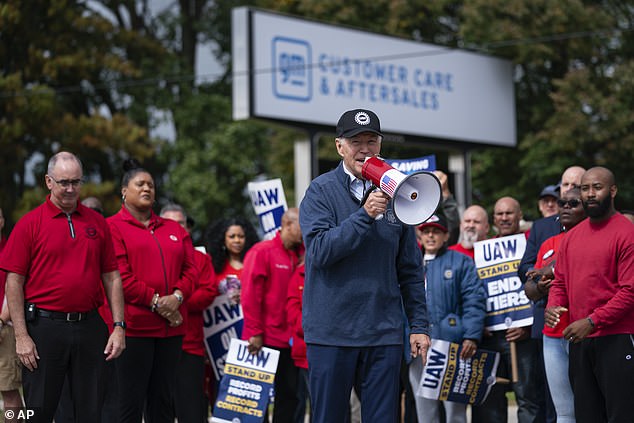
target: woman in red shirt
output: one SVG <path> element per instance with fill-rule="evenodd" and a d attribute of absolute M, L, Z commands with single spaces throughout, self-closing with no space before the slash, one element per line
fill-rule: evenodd
<path fill-rule="evenodd" d="M 125 162 L 121 191 L 123 203 L 120 212 L 107 219 L 111 229 L 115 252 L 123 284 L 125 303 L 125 316 L 128 326 L 126 332 L 126 351 L 115 363 L 118 385 L 118 421 L 140 423 L 144 417 L 146 422 L 172 422 L 172 391 L 186 327 L 179 309 L 182 303 L 188 299 L 198 275 L 194 260 L 194 251 L 190 236 L 177 222 L 159 217 L 152 210 L 155 200 L 155 187 L 153 177 L 133 159 Z M 104 313 L 106 320 L 110 313 Z"/>
<path fill-rule="evenodd" d="M 212 263 L 216 276 L 215 282 L 218 288 L 219 295 L 214 302 L 214 306 L 221 302 L 227 304 L 227 307 L 233 307 L 240 302 L 241 280 L 244 256 L 253 245 L 259 241 L 258 235 L 252 225 L 245 219 L 237 217 L 219 220 L 210 227 L 207 232 L 207 250 L 212 258 Z M 226 350 L 223 357 L 211 357 L 213 364 L 213 370 L 211 364 L 206 366 L 207 380 L 207 395 L 213 408 L 221 373 L 223 369 L 222 364 L 226 355 Z M 234 324 L 235 332 L 227 331 L 231 336 L 236 335 L 240 340 L 242 328 L 242 308 L 238 305 L 240 324 Z"/>
<path fill-rule="evenodd" d="M 564 339 L 562 333 L 569 323 L 568 311 L 562 313 L 558 324 L 554 327 L 545 325 L 543 329 L 543 354 L 548 386 L 551 393 L 557 416 L 557 423 L 575 423 L 574 398 L 568 375 L 568 356 L 569 342 Z M 544 241 L 539 250 L 534 270 L 529 271 L 525 290 L 528 297 L 535 301 L 547 296 L 551 284 L 554 278 L 554 269 L 561 240 L 569 230 L 587 217 L 581 203 L 579 188 L 572 188 L 564 194 L 562 198 L 557 200 L 559 208 L 560 223 L 564 229 L 563 232 Z M 546 321 L 550 320 L 546 311 Z"/>
<path fill-rule="evenodd" d="M 208 232 L 208 251 L 212 258 L 212 263 L 217 276 L 216 279 L 222 292 L 225 289 L 227 276 L 235 276 L 239 281 L 241 276 L 244 257 L 247 251 L 259 240 L 254 228 L 249 222 L 241 218 L 222 219 L 211 227 Z M 240 300 L 237 296 L 236 300 Z"/>

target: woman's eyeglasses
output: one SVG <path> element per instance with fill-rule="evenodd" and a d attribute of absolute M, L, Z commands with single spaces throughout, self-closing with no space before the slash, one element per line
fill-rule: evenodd
<path fill-rule="evenodd" d="M 580 205 L 581 201 L 577 199 L 573 199 L 569 200 L 558 199 L 557 201 L 557 205 L 561 208 L 565 207 L 567 205 L 572 208 L 576 208 Z"/>

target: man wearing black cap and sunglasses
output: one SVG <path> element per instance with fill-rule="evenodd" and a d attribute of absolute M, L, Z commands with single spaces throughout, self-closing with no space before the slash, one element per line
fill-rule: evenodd
<path fill-rule="evenodd" d="M 365 158 L 380 154 L 382 135 L 378 117 L 371 110 L 358 109 L 345 112 L 337 122 L 335 144 L 342 161 L 337 168 L 318 177 L 311 183 L 300 206 L 300 223 L 306 247 L 306 270 L 303 323 L 309 366 L 309 379 L 314 423 L 345 422 L 351 388 L 355 387 L 361 401 L 362 421 L 396 423 L 398 406 L 400 365 L 403 352 L 403 305 L 412 331 L 407 348 L 414 357 L 421 356 L 424 362 L 429 344 L 422 259 L 417 247 L 414 230 L 398 221 L 389 205 L 389 196 L 379 191 L 370 192 L 363 204 L 364 193 L 372 184 L 362 178 L 362 169 Z"/>

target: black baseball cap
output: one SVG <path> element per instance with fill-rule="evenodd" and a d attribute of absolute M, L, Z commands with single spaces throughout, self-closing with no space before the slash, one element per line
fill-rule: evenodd
<path fill-rule="evenodd" d="M 381 132 L 379 118 L 375 113 L 369 110 L 361 109 L 355 109 L 344 112 L 338 122 L 336 128 L 336 138 L 349 138 L 364 132 L 371 132 L 381 136 L 384 136 Z"/>

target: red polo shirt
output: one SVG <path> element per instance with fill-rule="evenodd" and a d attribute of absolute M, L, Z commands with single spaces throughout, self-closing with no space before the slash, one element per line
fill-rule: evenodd
<path fill-rule="evenodd" d="M 85 312 L 95 309 L 103 303 L 103 296 L 101 275 L 118 269 L 109 228 L 104 218 L 98 213 L 80 204 L 74 212 L 68 216 L 53 204 L 48 196 L 45 202 L 21 218 L 14 228 L 0 259 L 0 266 L 3 270 L 25 276 L 24 293 L 24 301 L 34 303 L 39 307 L 47 310 L 66 312 Z"/>

